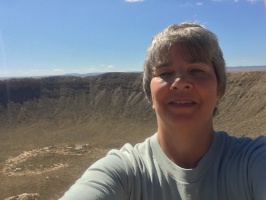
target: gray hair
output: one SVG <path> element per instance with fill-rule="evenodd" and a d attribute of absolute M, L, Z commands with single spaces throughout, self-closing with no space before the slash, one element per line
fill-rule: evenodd
<path fill-rule="evenodd" d="M 144 64 L 143 79 L 143 88 L 147 98 L 151 103 L 151 94 L 150 85 L 152 77 L 153 77 L 154 69 L 157 66 L 168 59 L 170 51 L 174 44 L 181 44 L 182 48 L 188 52 L 190 57 L 196 61 L 205 62 L 211 62 L 213 65 L 215 73 L 217 80 L 217 92 L 219 97 L 222 97 L 224 95 L 226 87 L 226 76 L 225 63 L 222 52 L 217 39 L 216 35 L 202 26 L 198 24 L 186 22 L 184 23 L 172 25 L 168 27 L 154 37 L 150 46 L 147 52 Z M 216 112 L 217 110 L 213 111 Z"/>

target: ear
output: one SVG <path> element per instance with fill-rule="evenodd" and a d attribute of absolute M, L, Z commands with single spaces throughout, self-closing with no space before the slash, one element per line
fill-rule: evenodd
<path fill-rule="evenodd" d="M 216 105 L 217 108 L 220 103 L 220 97 L 218 97 L 215 105 Z"/>
<path fill-rule="evenodd" d="M 153 109 L 155 109 L 154 101 L 154 97 L 151 95 L 150 103 L 151 103 Z"/>
<path fill-rule="evenodd" d="M 153 103 L 153 102 L 150 103 L 152 103 L 152 107 L 155 111 L 155 107 Z"/>
<path fill-rule="evenodd" d="M 218 95 L 216 102 L 215 107 L 218 107 L 220 103 L 220 97 Z"/>
<path fill-rule="evenodd" d="M 217 96 L 216 107 L 218 107 L 220 103 L 223 96 L 222 94 L 218 94 L 218 93 L 217 91 Z"/>

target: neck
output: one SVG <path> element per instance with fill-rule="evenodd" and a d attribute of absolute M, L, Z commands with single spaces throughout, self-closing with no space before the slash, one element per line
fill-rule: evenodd
<path fill-rule="evenodd" d="M 187 127 L 184 129 L 168 129 L 170 128 L 165 129 L 159 126 L 158 129 L 158 140 L 162 149 L 169 158 L 176 164 L 181 167 L 186 168 L 195 168 L 200 160 L 206 153 L 210 147 L 212 142 L 213 136 L 213 130 L 212 126 L 205 128 L 201 128 L 193 129 L 195 128 L 188 129 Z"/>

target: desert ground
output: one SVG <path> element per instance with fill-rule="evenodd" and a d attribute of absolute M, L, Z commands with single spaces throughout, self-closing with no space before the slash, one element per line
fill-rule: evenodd
<path fill-rule="evenodd" d="M 13 79 L 0 81 L 0 200 L 24 193 L 38 193 L 42 200 L 57 200 L 83 173 L 92 163 L 106 154 L 110 149 L 119 148 L 126 143 L 137 144 L 156 132 L 156 121 L 154 112 L 144 96 L 141 85 L 141 73 L 109 73 L 91 77 L 53 77 L 37 79 Z M 214 119 L 215 129 L 227 131 L 232 135 L 239 137 L 245 136 L 254 138 L 266 134 L 266 71 L 262 70 L 248 71 L 237 70 L 228 72 L 228 84 L 226 93 L 219 106 L 219 113 Z"/>

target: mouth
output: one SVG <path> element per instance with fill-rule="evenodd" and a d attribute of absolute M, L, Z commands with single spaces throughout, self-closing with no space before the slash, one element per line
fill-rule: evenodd
<path fill-rule="evenodd" d="M 172 104 L 183 105 L 190 104 L 195 104 L 195 102 L 191 101 L 173 101 L 169 103 Z"/>
<path fill-rule="evenodd" d="M 170 107 L 171 106 L 178 107 L 182 108 L 180 107 L 192 107 L 198 104 L 197 103 L 197 102 L 190 100 L 176 100 L 169 102 Z"/>

